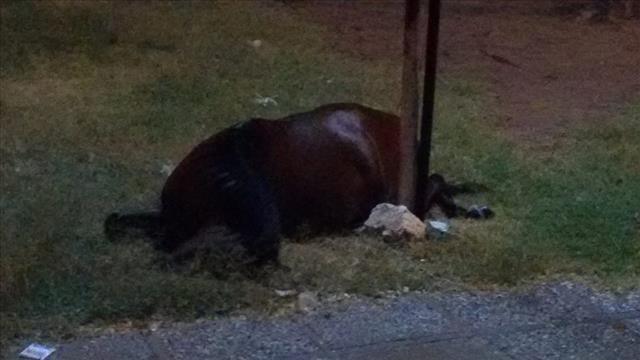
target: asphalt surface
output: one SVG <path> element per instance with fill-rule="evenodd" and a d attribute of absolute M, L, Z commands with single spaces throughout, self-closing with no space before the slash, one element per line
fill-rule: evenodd
<path fill-rule="evenodd" d="M 317 310 L 272 318 L 243 316 L 203 321 L 192 324 L 172 324 L 157 328 L 79 339 L 67 343 L 53 344 L 58 350 L 48 359 L 344 359 L 587 359 L 640 360 L 640 290 L 619 294 L 600 292 L 584 285 L 568 282 L 539 285 L 525 290 L 504 292 L 426 293 L 410 293 L 382 299 L 354 299 L 322 304 Z M 17 354 L 18 346 L 10 356 Z"/>

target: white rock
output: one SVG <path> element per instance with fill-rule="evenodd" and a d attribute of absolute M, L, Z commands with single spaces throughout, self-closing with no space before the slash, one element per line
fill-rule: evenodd
<path fill-rule="evenodd" d="M 152 321 L 148 326 L 149 331 L 154 332 L 158 330 L 162 326 L 162 322 L 158 321 Z"/>
<path fill-rule="evenodd" d="M 320 304 L 318 300 L 317 295 L 312 292 L 306 291 L 298 294 L 297 305 L 297 309 L 302 312 L 310 312 L 318 308 Z"/>
<path fill-rule="evenodd" d="M 378 204 L 372 211 L 370 215 L 364 224 L 364 231 L 379 233 L 386 237 L 401 238 L 412 238 L 421 239 L 426 237 L 426 225 L 417 217 L 413 214 L 404 206 L 398 206 L 386 203 Z"/>

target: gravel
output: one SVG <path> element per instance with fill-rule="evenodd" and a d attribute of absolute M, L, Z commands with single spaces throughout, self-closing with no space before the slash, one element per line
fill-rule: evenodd
<path fill-rule="evenodd" d="M 133 331 L 92 338 L 82 338 L 66 343 L 54 344 L 58 349 L 51 359 L 344 359 L 597 359 L 636 360 L 640 351 L 640 290 L 623 293 L 603 292 L 575 282 L 555 282 L 537 285 L 524 290 L 481 292 L 433 293 L 412 292 L 385 298 L 344 297 L 339 301 L 326 301 L 332 296 L 321 296 L 318 308 L 305 313 L 295 312 L 275 317 L 243 316 L 201 321 L 193 324 L 171 324 L 149 331 Z M 15 358 L 20 349 L 11 349 L 7 358 Z"/>

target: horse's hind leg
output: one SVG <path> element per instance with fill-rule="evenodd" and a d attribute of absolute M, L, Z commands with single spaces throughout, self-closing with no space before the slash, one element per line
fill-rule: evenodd
<path fill-rule="evenodd" d="M 241 235 L 241 241 L 252 260 L 252 265 L 261 266 L 270 263 L 278 264 L 281 231 L 280 216 L 274 193 L 265 179 L 258 173 L 254 173 L 249 176 L 239 177 L 237 184 L 224 190 L 223 203 L 225 223 L 234 231 Z"/>
<path fill-rule="evenodd" d="M 256 176 L 242 178 L 237 176 L 233 186 L 226 187 L 221 190 L 225 193 L 217 199 L 223 211 L 224 223 L 228 226 L 226 230 L 215 222 L 209 225 L 202 225 L 195 234 L 189 236 L 171 251 L 172 262 L 179 263 L 192 258 L 199 252 L 214 254 L 221 262 L 242 263 L 258 267 L 269 264 L 278 264 L 280 237 L 280 218 L 273 195 L 265 181 Z"/>

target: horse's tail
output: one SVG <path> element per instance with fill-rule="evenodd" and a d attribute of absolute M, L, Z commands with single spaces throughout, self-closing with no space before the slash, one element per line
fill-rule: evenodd
<path fill-rule="evenodd" d="M 143 212 L 126 214 L 112 213 L 107 217 L 104 223 L 104 231 L 106 236 L 110 241 L 115 242 L 127 237 L 139 235 L 148 237 L 154 239 L 161 237 L 165 233 L 164 219 L 159 211 L 152 212 Z"/>

